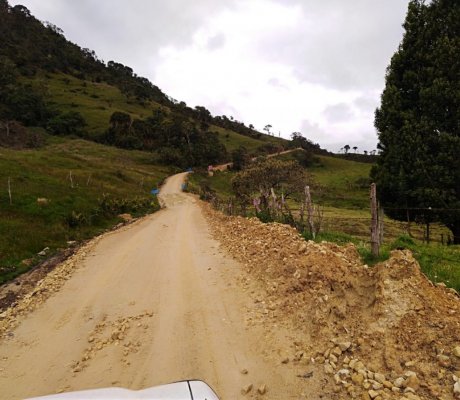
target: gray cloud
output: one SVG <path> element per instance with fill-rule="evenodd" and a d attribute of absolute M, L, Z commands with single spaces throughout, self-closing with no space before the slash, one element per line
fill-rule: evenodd
<path fill-rule="evenodd" d="M 285 0 L 293 7 L 300 7 L 304 16 L 298 25 L 283 32 L 275 32 L 260 43 L 257 49 L 259 55 L 269 61 L 283 62 L 292 66 L 300 80 L 320 84 L 339 89 L 373 88 L 382 86 L 386 66 L 402 38 L 402 24 L 407 8 L 408 0 L 356 0 L 352 1 L 334 0 L 323 1 L 309 0 Z"/>
<path fill-rule="evenodd" d="M 328 136 L 326 131 L 320 127 L 317 123 L 312 122 L 308 120 L 302 120 L 301 127 L 300 131 L 303 136 L 314 142 L 324 143 L 327 139 Z"/>
<path fill-rule="evenodd" d="M 379 95 L 363 94 L 363 95 L 359 97 L 354 100 L 354 105 L 363 113 L 374 113 L 375 109 L 379 106 Z"/>
<path fill-rule="evenodd" d="M 207 43 L 207 49 L 212 51 L 221 48 L 225 45 L 226 39 L 224 34 L 220 33 L 210 38 Z"/>
<path fill-rule="evenodd" d="M 324 109 L 323 113 L 327 120 L 332 123 L 345 121 L 352 118 L 354 114 L 351 108 L 348 104 L 344 103 L 337 103 L 329 106 Z"/>
<path fill-rule="evenodd" d="M 136 72 L 141 75 L 148 75 L 151 71 L 151 65 L 155 65 L 159 50 L 163 47 L 172 46 L 182 49 L 191 43 L 193 35 L 208 18 L 212 18 L 214 14 L 233 7 L 236 0 L 225 0 L 217 2 L 213 0 L 196 0 L 192 1 L 175 0 L 161 1 L 139 0 L 129 2 L 118 0 L 40 0 L 12 0 L 11 4 L 22 4 L 29 8 L 34 16 L 40 19 L 52 22 L 63 29 L 67 38 L 83 47 L 92 48 L 104 61 L 114 60 L 136 68 Z"/>

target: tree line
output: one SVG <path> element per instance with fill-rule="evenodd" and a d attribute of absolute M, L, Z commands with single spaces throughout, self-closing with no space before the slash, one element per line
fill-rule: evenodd
<path fill-rule="evenodd" d="M 194 121 L 183 117 L 171 116 L 166 112 L 159 109 L 153 112 L 147 119 L 132 119 L 129 114 L 122 112 L 114 112 L 110 119 L 110 125 L 102 141 L 108 144 L 129 149 L 157 150 L 159 157 L 159 161 L 163 163 L 183 167 L 214 164 L 225 161 L 227 157 L 225 146 L 219 141 L 217 133 L 208 131 L 209 126 L 204 123 L 198 124 Z"/>

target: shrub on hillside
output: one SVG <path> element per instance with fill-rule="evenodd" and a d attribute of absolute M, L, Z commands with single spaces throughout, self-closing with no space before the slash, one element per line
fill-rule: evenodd
<path fill-rule="evenodd" d="M 47 130 L 51 133 L 55 135 L 76 135 L 80 136 L 83 132 L 86 125 L 86 122 L 83 117 L 79 112 L 73 111 L 68 111 L 58 115 L 50 119 L 47 124 Z"/>

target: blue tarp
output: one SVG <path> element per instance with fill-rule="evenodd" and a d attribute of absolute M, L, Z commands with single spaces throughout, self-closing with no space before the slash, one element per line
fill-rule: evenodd
<path fill-rule="evenodd" d="M 151 192 L 152 195 L 156 195 L 159 194 L 160 190 L 159 192 L 159 189 L 152 189 Z"/>

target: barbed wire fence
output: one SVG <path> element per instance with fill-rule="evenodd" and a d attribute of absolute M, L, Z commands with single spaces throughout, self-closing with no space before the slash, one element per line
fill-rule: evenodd
<path fill-rule="evenodd" d="M 287 223 L 295 227 L 302 233 L 308 233 L 313 238 L 321 232 L 328 232 L 341 233 L 352 236 L 364 243 L 370 245 L 377 240 L 379 245 L 405 235 L 422 242 L 449 245 L 454 243 L 455 238 L 451 231 L 439 223 L 409 219 L 405 221 L 398 220 L 387 217 L 390 211 L 397 211 L 401 214 L 423 211 L 437 213 L 459 213 L 460 209 L 451 208 L 411 207 L 382 207 L 378 205 L 373 212 L 371 205 L 366 208 L 348 209 L 344 212 L 364 214 L 365 211 L 369 216 L 338 215 L 337 211 L 327 209 L 318 204 L 311 203 L 310 191 L 306 189 L 305 195 L 306 201 L 302 201 L 297 207 L 290 206 L 282 196 L 277 196 L 273 191 L 265 196 L 270 201 L 265 201 L 267 209 L 262 209 L 260 200 L 253 199 L 252 205 L 233 197 L 222 199 L 213 193 L 206 200 L 210 201 L 214 208 L 228 215 L 255 216 L 266 222 L 273 221 Z M 377 221 L 376 227 L 372 230 L 373 221 Z M 375 213 L 376 217 L 371 216 Z"/>

